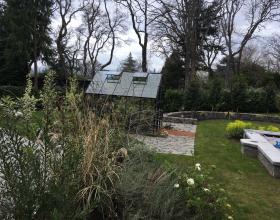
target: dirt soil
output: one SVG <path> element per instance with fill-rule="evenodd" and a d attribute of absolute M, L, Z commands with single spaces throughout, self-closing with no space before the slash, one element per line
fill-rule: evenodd
<path fill-rule="evenodd" d="M 168 133 L 168 135 L 172 136 L 187 137 L 193 138 L 195 137 L 195 133 L 189 131 L 185 131 L 172 129 L 163 129 L 161 130 Z"/>

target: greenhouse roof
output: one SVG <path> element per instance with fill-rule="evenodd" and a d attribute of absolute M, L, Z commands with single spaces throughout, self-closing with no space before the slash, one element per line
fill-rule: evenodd
<path fill-rule="evenodd" d="M 86 92 L 88 94 L 95 94 L 106 95 L 121 96 L 136 97 L 149 98 L 156 99 L 158 93 L 162 75 L 160 74 L 155 74 L 139 72 L 133 73 L 128 72 L 106 71 L 98 71 L 95 75 L 88 88 Z"/>

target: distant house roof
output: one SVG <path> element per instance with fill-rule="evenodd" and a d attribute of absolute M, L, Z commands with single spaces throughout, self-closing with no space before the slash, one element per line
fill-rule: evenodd
<path fill-rule="evenodd" d="M 150 98 L 155 99 L 158 93 L 162 75 L 160 74 L 152 74 L 140 72 L 132 73 L 128 72 L 106 71 L 98 71 L 95 75 L 88 88 L 86 92 L 88 94 L 94 94 L 107 95 L 120 96 L 137 97 Z"/>

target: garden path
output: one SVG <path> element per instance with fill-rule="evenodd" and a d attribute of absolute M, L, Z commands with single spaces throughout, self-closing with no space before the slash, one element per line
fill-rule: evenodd
<path fill-rule="evenodd" d="M 196 129 L 196 125 L 189 124 L 169 123 L 164 123 L 163 126 L 162 132 L 169 134 L 165 137 L 156 137 L 150 136 L 136 135 L 136 138 L 140 141 L 151 147 L 153 149 L 160 153 L 164 153 L 182 155 L 190 155 L 190 156 L 194 154 L 194 145 Z"/>

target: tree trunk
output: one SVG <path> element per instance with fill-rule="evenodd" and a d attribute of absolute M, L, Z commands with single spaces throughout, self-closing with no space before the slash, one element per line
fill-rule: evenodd
<path fill-rule="evenodd" d="M 144 39 L 144 43 L 142 49 L 142 70 L 143 72 L 147 72 L 148 71 L 147 68 L 147 47 L 148 39 L 148 35 L 146 32 Z"/>
<path fill-rule="evenodd" d="M 38 91 L 38 75 L 37 58 L 37 35 L 38 37 L 36 29 L 37 23 L 37 19 L 35 18 L 33 33 L 33 38 L 34 36 L 33 43 L 33 56 L 34 62 L 33 60 L 34 64 L 34 90 L 36 94 Z"/>
<path fill-rule="evenodd" d="M 38 70 L 37 63 L 37 59 L 38 58 L 34 57 L 34 90 L 36 94 L 38 91 Z"/>

